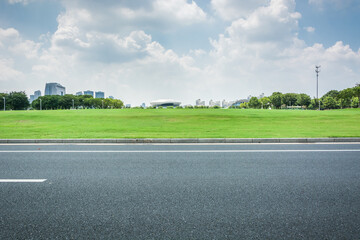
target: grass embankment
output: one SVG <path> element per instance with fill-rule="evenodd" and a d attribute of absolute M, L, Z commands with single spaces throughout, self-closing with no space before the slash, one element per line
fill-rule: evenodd
<path fill-rule="evenodd" d="M 299 138 L 322 137 L 360 137 L 360 109 L 354 109 L 323 111 L 262 110 L 217 109 L 122 109 L 118 110 L 68 110 L 46 111 L 14 111 L 0 112 L 0 139 L 38 139 L 79 138 Z"/>

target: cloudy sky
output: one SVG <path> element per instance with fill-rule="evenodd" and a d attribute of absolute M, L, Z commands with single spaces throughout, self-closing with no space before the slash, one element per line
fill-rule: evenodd
<path fill-rule="evenodd" d="M 234 100 L 264 93 L 269 96 L 273 91 L 307 93 L 312 97 L 316 96 L 316 86 L 315 65 L 322 65 L 319 81 L 320 95 L 332 89 L 342 89 L 355 86 L 360 80 L 360 0 L 158 0 L 0 0 L 0 92 L 25 90 L 28 95 L 39 89 L 44 92 L 45 82 L 58 82 L 65 86 L 68 94 L 89 89 L 104 91 L 106 96 L 111 95 L 133 105 L 138 105 L 144 102 L 148 105 L 151 100 L 162 98 L 171 98 L 186 104 L 194 104 L 196 99 L 211 100 Z"/>

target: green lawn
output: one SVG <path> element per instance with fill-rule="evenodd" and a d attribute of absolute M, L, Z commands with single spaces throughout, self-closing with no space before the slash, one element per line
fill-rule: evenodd
<path fill-rule="evenodd" d="M 228 109 L 121 109 L 117 110 L 84 110 L 12 111 L 0 112 L 0 139 L 35 139 L 48 138 L 52 139 L 61 138 L 297 138 L 320 137 L 360 137 L 360 109 L 333 110 L 328 111 L 274 110 L 250 110 Z"/>

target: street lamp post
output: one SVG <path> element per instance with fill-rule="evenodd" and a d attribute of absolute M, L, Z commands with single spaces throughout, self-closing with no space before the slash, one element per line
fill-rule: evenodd
<path fill-rule="evenodd" d="M 3 97 L 4 103 L 4 112 L 6 109 L 6 102 L 5 104 L 6 99 L 7 98 Z"/>
<path fill-rule="evenodd" d="M 321 68 L 320 64 L 319 66 L 315 66 L 316 69 L 315 70 L 317 78 L 317 83 L 316 88 L 317 94 L 317 98 L 319 101 L 319 111 L 320 109 L 320 100 L 318 96 L 318 78 L 320 70 L 320 66 Z"/>
<path fill-rule="evenodd" d="M 74 110 L 74 99 L 72 99 L 72 106 Z"/>
<path fill-rule="evenodd" d="M 42 99 L 38 99 L 40 100 L 40 110 L 42 110 Z"/>

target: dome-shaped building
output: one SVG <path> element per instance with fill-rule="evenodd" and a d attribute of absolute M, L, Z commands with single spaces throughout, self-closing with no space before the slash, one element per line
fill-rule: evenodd
<path fill-rule="evenodd" d="M 172 99 L 160 99 L 150 102 L 151 106 L 156 107 L 176 107 L 180 105 L 181 103 L 182 102 L 175 101 Z"/>

